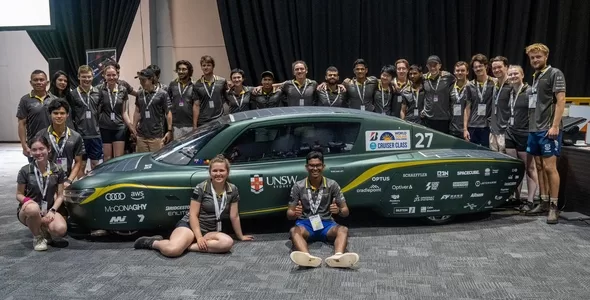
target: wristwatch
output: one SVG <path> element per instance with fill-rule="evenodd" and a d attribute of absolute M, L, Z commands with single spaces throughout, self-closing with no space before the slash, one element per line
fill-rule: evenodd
<path fill-rule="evenodd" d="M 56 209 L 52 207 L 52 208 L 48 210 L 51 212 L 55 213 L 58 211 Z"/>
<path fill-rule="evenodd" d="M 66 177 L 65 182 L 71 184 L 72 182 L 72 180 L 68 178 L 67 179 Z"/>

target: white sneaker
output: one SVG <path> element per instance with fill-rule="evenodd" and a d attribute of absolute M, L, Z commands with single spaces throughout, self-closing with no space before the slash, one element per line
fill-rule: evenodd
<path fill-rule="evenodd" d="M 336 254 L 325 259 L 326 264 L 331 267 L 336 268 L 348 268 L 352 267 L 359 261 L 359 257 L 357 253 L 347 252 L 349 253 L 337 254 Z"/>
<path fill-rule="evenodd" d="M 48 249 L 46 239 L 41 235 L 34 237 L 33 242 L 35 252 L 36 251 L 44 251 Z"/>
<path fill-rule="evenodd" d="M 41 233 L 42 237 L 46 240 L 47 243 L 51 243 L 53 240 L 51 235 L 47 227 L 45 226 L 41 226 Z"/>
<path fill-rule="evenodd" d="M 313 256 L 308 253 L 303 252 L 299 251 L 293 251 L 290 255 L 291 260 L 296 264 L 300 266 L 307 267 L 316 267 L 320 266 L 322 261 L 321 258 Z"/>

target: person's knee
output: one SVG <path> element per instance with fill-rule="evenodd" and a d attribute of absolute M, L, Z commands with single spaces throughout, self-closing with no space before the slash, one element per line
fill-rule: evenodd
<path fill-rule="evenodd" d="M 348 235 L 349 229 L 348 231 L 348 227 L 340 225 L 339 225 L 337 229 L 337 234 L 346 235 Z"/>
<path fill-rule="evenodd" d="M 52 222 L 49 227 L 49 230 L 52 236 L 59 237 L 63 237 L 66 235 L 67 231 L 67 224 L 63 222 L 59 223 Z"/>
<path fill-rule="evenodd" d="M 299 227 L 295 226 L 290 229 L 290 235 L 293 236 L 298 235 L 302 235 L 302 233 Z"/>
<path fill-rule="evenodd" d="M 159 249 L 161 253 L 165 256 L 170 257 L 172 258 L 181 256 L 184 253 L 185 249 L 177 245 L 171 244 L 168 245 Z"/>
<path fill-rule="evenodd" d="M 40 218 L 40 208 L 36 203 L 34 204 L 29 204 L 24 208 L 23 213 L 28 217 L 32 217 L 39 216 Z"/>
<path fill-rule="evenodd" d="M 220 236 L 218 240 L 219 244 L 219 251 L 222 252 L 229 252 L 232 248 L 234 244 L 234 240 L 230 237 L 226 235 L 222 236 Z"/>

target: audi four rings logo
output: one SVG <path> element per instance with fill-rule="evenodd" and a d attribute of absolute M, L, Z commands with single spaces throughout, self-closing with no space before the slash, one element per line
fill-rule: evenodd
<path fill-rule="evenodd" d="M 107 193 L 105 196 L 105 200 L 110 201 L 120 201 L 125 200 L 126 196 L 126 194 L 122 192 L 118 192 L 120 193 Z"/>

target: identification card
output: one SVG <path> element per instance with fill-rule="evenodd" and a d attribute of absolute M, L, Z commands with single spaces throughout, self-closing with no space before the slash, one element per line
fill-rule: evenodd
<path fill-rule="evenodd" d="M 111 121 L 115 121 L 115 114 L 113 111 L 110 115 L 110 117 Z"/>
<path fill-rule="evenodd" d="M 56 160 L 57 165 L 61 168 L 62 171 L 67 172 L 67 159 L 63 157 L 58 157 Z"/>
<path fill-rule="evenodd" d="M 402 96 L 397 96 L 397 102 L 400 103 L 402 102 Z"/>
<path fill-rule="evenodd" d="M 362 105 L 360 106 L 360 110 L 365 111 L 365 107 L 366 106 Z"/>
<path fill-rule="evenodd" d="M 455 104 L 453 107 L 453 115 L 456 116 L 461 116 L 461 105 L 459 104 Z"/>
<path fill-rule="evenodd" d="M 511 126 L 515 125 L 514 124 L 514 117 L 510 117 L 510 120 L 509 121 Z"/>
<path fill-rule="evenodd" d="M 414 116 L 419 116 L 419 110 L 418 109 L 414 109 Z"/>
<path fill-rule="evenodd" d="M 314 231 L 316 231 L 320 230 L 324 228 L 322 221 L 319 215 L 314 215 L 309 217 L 310 222 Z"/>
<path fill-rule="evenodd" d="M 439 101 L 438 96 L 439 95 L 434 95 L 433 100 L 434 102 L 438 102 Z"/>
<path fill-rule="evenodd" d="M 91 111 L 87 110 L 85 114 L 85 118 L 87 119 L 91 119 Z"/>
<path fill-rule="evenodd" d="M 486 104 L 478 104 L 477 115 L 480 116 L 485 116 L 486 114 Z"/>
<path fill-rule="evenodd" d="M 184 105 L 184 99 L 180 99 L 179 104 L 180 107 L 183 107 Z"/>
<path fill-rule="evenodd" d="M 299 106 L 304 106 L 305 102 L 304 103 L 304 99 L 299 99 Z"/>
<path fill-rule="evenodd" d="M 210 108 L 214 108 L 214 102 L 212 101 L 208 101 L 209 106 Z"/>
<path fill-rule="evenodd" d="M 531 94 L 533 95 L 529 95 L 529 107 L 530 109 L 535 108 L 536 108 L 537 100 L 537 94 Z"/>
<path fill-rule="evenodd" d="M 147 120 L 148 119 L 151 118 L 150 111 L 146 110 L 145 112 L 145 116 Z"/>
<path fill-rule="evenodd" d="M 47 201 L 43 200 L 41 202 L 41 209 L 42 215 L 45 215 L 47 212 Z"/>

